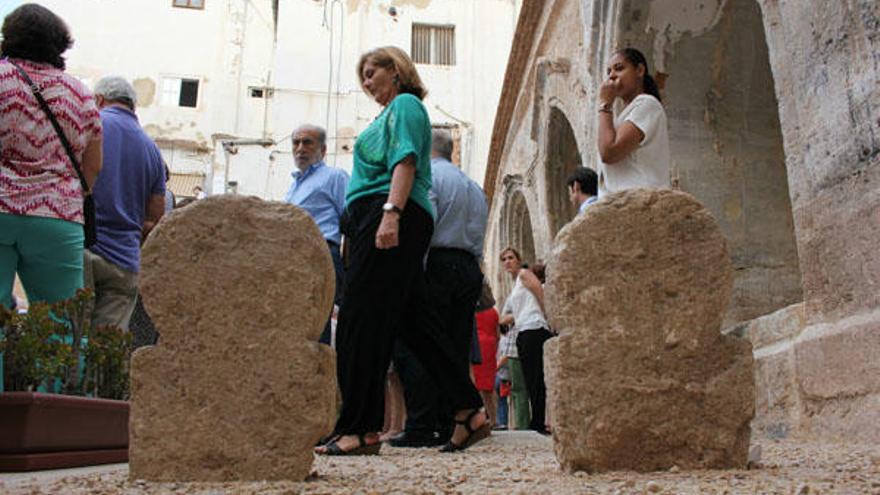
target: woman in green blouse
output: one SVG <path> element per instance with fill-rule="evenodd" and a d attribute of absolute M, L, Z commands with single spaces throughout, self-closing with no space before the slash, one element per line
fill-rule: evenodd
<path fill-rule="evenodd" d="M 399 337 L 419 359 L 456 410 L 456 426 L 452 438 L 442 451 L 462 450 L 489 435 L 491 428 L 479 395 L 468 376 L 457 363 L 450 344 L 440 330 L 440 320 L 429 304 L 423 262 L 433 232 L 434 212 L 428 197 L 432 182 L 430 165 L 431 127 L 427 112 L 421 100 L 427 93 L 409 56 L 397 47 L 381 47 L 364 54 L 358 64 L 358 74 L 364 91 L 383 107 L 382 112 L 359 136 L 355 145 L 353 172 L 346 196 L 346 209 L 341 226 L 350 246 L 350 260 L 337 329 L 337 374 L 342 396 L 342 409 L 330 441 L 316 448 L 317 453 L 329 455 L 354 455 L 377 454 L 380 448 L 379 435 L 384 420 L 384 383 L 394 339 Z"/>

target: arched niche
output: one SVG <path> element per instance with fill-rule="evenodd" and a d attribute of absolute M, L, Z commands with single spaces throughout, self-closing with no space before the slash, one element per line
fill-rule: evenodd
<path fill-rule="evenodd" d="M 666 93 L 671 108 L 670 137 L 680 188 L 696 195 L 713 211 L 728 239 L 735 272 L 734 293 L 726 319 L 728 323 L 752 319 L 799 301 L 803 298 L 779 114 L 760 7 L 756 0 L 728 0 L 717 25 L 704 35 L 680 40 L 668 62 L 668 70 L 671 75 Z"/>
<path fill-rule="evenodd" d="M 545 169 L 546 181 L 546 202 L 548 223 L 552 239 L 564 225 L 573 219 L 577 211 L 575 207 L 569 201 L 566 180 L 582 162 L 575 134 L 569 120 L 559 108 L 551 106 L 547 127 L 547 142 Z"/>

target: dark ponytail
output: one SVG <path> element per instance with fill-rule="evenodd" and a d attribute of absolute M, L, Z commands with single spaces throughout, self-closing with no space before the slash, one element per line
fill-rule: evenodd
<path fill-rule="evenodd" d="M 645 67 L 645 73 L 643 79 L 643 85 L 645 93 L 655 97 L 658 101 L 662 101 L 660 94 L 658 85 L 654 78 L 650 75 L 647 62 L 645 57 L 639 50 L 632 48 L 625 48 L 616 52 L 621 55 L 630 63 L 637 68 L 640 64 Z"/>

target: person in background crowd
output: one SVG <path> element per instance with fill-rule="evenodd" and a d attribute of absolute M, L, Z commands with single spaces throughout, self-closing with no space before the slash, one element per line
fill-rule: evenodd
<path fill-rule="evenodd" d="M 207 195 L 204 191 L 202 187 L 198 185 L 197 185 L 192 188 L 192 195 L 195 200 L 203 199 L 207 197 Z"/>
<path fill-rule="evenodd" d="M 326 133 L 323 128 L 313 125 L 302 125 L 292 133 L 292 149 L 297 169 L 292 172 L 293 181 L 284 200 L 303 209 L 310 215 L 318 226 L 327 243 L 334 267 L 335 275 L 334 305 L 341 308 L 344 280 L 344 271 L 341 250 L 342 235 L 340 228 L 340 221 L 345 205 L 345 194 L 349 181 L 349 175 L 341 168 L 327 166 L 323 161 L 327 150 Z M 319 339 L 321 343 L 331 345 L 331 323 L 329 318 Z"/>
<path fill-rule="evenodd" d="M 500 255 L 503 268 L 513 277 L 515 284 L 505 303 L 500 321 L 501 324 L 516 326 L 516 341 L 517 353 L 521 362 L 531 409 L 531 418 L 528 428 L 541 433 L 547 433 L 545 424 L 546 396 L 543 366 L 543 343 L 552 336 L 544 315 L 543 288 L 539 278 L 530 270 L 525 268 L 518 252 L 512 248 L 506 248 Z"/>
<path fill-rule="evenodd" d="M 63 20 L 44 7 L 27 3 L 11 12 L 3 22 L 0 67 L 0 201 L 0 303 L 8 308 L 13 307 L 12 290 L 15 274 L 19 275 L 30 303 L 45 302 L 52 303 L 72 297 L 83 284 L 83 196 L 91 191 L 83 191 L 77 168 L 81 170 L 88 188 L 94 184 L 102 165 L 102 133 L 100 117 L 91 91 L 77 79 L 65 73 L 65 63 L 62 54 L 72 46 L 72 38 Z M 37 85 L 71 147 L 76 163 L 72 163 L 62 141 L 19 68 Z"/>
<path fill-rule="evenodd" d="M 598 200 L 598 175 L 590 168 L 579 166 L 567 180 L 567 186 L 570 203 L 578 209 L 578 214 L 582 214 L 593 203 Z"/>
<path fill-rule="evenodd" d="M 448 130 L 434 129 L 431 136 L 431 171 L 432 183 L 430 199 L 437 216 L 426 263 L 426 273 L 431 303 L 441 319 L 441 330 L 452 343 L 460 373 L 467 374 L 474 359 L 480 361 L 474 310 L 480 295 L 483 277 L 479 266 L 488 215 L 488 208 L 485 196 L 481 188 L 452 163 L 453 142 Z M 390 440 L 391 445 L 398 447 L 420 447 L 444 444 L 452 433 L 454 410 L 414 354 L 409 352 L 405 343 L 397 342 L 394 348 L 393 358 L 402 382 L 407 409 L 407 419 L 404 432 Z"/>
<path fill-rule="evenodd" d="M 359 136 L 355 144 L 353 175 L 346 195 L 347 205 L 343 231 L 351 243 L 351 257 L 337 331 L 337 374 L 342 396 L 341 411 L 330 442 L 316 448 L 317 453 L 325 455 L 376 455 L 381 447 L 378 432 L 383 424 L 384 384 L 395 337 L 400 337 L 425 368 L 454 407 L 456 426 L 452 437 L 442 451 L 462 450 L 487 437 L 491 431 L 489 419 L 482 408 L 482 401 L 453 347 L 443 333 L 441 321 L 429 300 L 423 264 L 433 231 L 434 209 L 429 198 L 432 181 L 430 161 L 431 149 L 431 127 L 427 111 L 421 101 L 427 93 L 409 56 L 398 47 L 383 47 L 366 52 L 359 61 L 357 71 L 362 87 L 384 110 Z"/>
<path fill-rule="evenodd" d="M 140 246 L 165 212 L 165 167 L 158 148 L 141 127 L 135 114 L 136 96 L 134 88 L 122 77 L 106 77 L 98 81 L 95 87 L 96 100 L 100 109 L 104 135 L 103 144 L 103 170 L 95 184 L 93 193 L 96 209 L 97 243 L 84 251 L 85 285 L 94 290 L 95 298 L 92 319 L 93 325 L 109 325 L 128 330 L 130 318 L 135 307 L 138 291 L 138 274 L 140 270 Z"/>
<path fill-rule="evenodd" d="M 507 402 L 509 414 L 512 414 L 512 425 L 514 430 L 525 430 L 529 429 L 531 418 L 528 393 L 524 374 L 516 343 L 518 334 L 516 326 L 511 324 L 501 325 L 507 329 L 499 340 L 498 361 L 497 367 L 507 369 L 506 373 L 502 373 L 508 381 L 507 394 L 509 398 Z M 500 387 L 504 388 L 503 382 Z"/>
<path fill-rule="evenodd" d="M 601 84 L 598 97 L 599 115 L 598 146 L 600 158 L 598 189 L 599 197 L 630 188 L 668 188 L 670 184 L 670 151 L 666 115 L 662 105 L 658 86 L 649 72 L 646 59 L 642 53 L 631 47 L 617 52 L 611 59 L 607 67 L 608 79 Z M 616 116 L 613 109 L 614 101 L 619 98 L 625 106 Z"/>
<path fill-rule="evenodd" d="M 511 391 L 511 377 L 510 368 L 508 364 L 508 357 L 505 353 L 505 350 L 516 346 L 511 346 L 508 336 L 509 332 L 509 327 L 499 325 L 499 329 L 500 337 L 498 342 L 496 358 L 497 368 L 495 386 L 494 390 L 497 395 L 497 421 L 494 427 L 497 430 L 507 430 L 509 421 L 509 399 Z M 525 398 L 524 407 L 528 409 L 527 394 L 522 395 Z M 523 429 L 527 428 L 528 422 L 528 417 L 522 424 Z"/>
<path fill-rule="evenodd" d="M 478 334 L 479 348 L 481 352 L 482 362 L 476 365 L 472 365 L 472 372 L 476 386 L 486 407 L 493 425 L 497 425 L 496 412 L 497 408 L 494 393 L 497 367 L 496 360 L 499 338 L 499 316 L 494 307 L 495 301 L 490 286 L 484 280 L 482 293 L 476 309 L 476 318 Z M 505 412 L 505 425 L 506 423 L 506 410 Z"/>

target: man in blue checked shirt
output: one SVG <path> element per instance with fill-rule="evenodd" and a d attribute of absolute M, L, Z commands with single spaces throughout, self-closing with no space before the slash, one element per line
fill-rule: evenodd
<path fill-rule="evenodd" d="M 303 209 L 313 218 L 327 242 L 335 268 L 336 284 L 334 302 L 338 307 L 342 302 L 343 266 L 340 248 L 341 241 L 340 220 L 345 204 L 345 194 L 350 177 L 343 169 L 327 166 L 323 160 L 327 150 L 326 139 L 326 132 L 323 128 L 313 125 L 302 125 L 292 133 L 292 149 L 297 169 L 292 173 L 293 181 L 284 200 Z M 330 345 L 331 334 L 329 320 L 320 338 L 320 342 Z"/>

